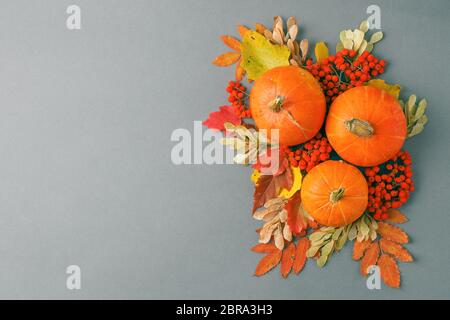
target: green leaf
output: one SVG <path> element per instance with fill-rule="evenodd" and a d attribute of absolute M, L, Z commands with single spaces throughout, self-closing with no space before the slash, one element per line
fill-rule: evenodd
<path fill-rule="evenodd" d="M 281 45 L 274 45 L 262 35 L 255 31 L 248 31 L 242 40 L 241 47 L 242 60 L 241 65 L 245 70 L 250 80 L 256 80 L 265 72 L 273 68 L 280 66 L 285 66 L 289 65 L 290 51 L 287 46 Z"/>

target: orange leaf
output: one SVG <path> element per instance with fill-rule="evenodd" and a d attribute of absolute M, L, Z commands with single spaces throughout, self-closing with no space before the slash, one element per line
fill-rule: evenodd
<path fill-rule="evenodd" d="M 240 66 L 241 59 L 237 62 L 235 73 L 235 77 L 237 81 L 242 81 L 243 77 L 245 73 L 245 69 Z"/>
<path fill-rule="evenodd" d="M 293 265 L 293 271 L 297 274 L 301 272 L 305 264 L 307 259 L 306 255 L 306 251 L 308 250 L 310 246 L 310 242 L 308 238 L 303 238 L 299 240 L 297 244 L 297 248 Z"/>
<path fill-rule="evenodd" d="M 398 288 L 400 285 L 400 272 L 397 264 L 395 260 L 390 256 L 386 254 L 383 254 L 378 260 L 378 266 L 380 267 L 381 277 L 386 285 L 391 287 Z"/>
<path fill-rule="evenodd" d="M 380 245 L 383 252 L 393 255 L 396 259 L 402 262 L 410 262 L 414 261 L 412 256 L 407 249 L 404 248 L 400 245 L 394 242 L 385 239 L 381 239 L 380 241 Z"/>
<path fill-rule="evenodd" d="M 265 30 L 267 30 L 267 29 L 264 25 L 260 23 L 256 23 L 255 26 L 255 30 L 259 33 L 263 35 L 264 35 Z"/>
<path fill-rule="evenodd" d="M 354 242 L 353 252 L 352 256 L 353 260 L 357 260 L 361 259 L 364 255 L 365 251 L 368 249 L 371 244 L 371 240 L 367 240 L 360 242 L 359 243 L 356 239 Z"/>
<path fill-rule="evenodd" d="M 388 218 L 384 221 L 393 223 L 398 224 L 404 223 L 408 221 L 408 219 L 404 214 L 397 210 L 393 209 L 389 209 L 387 212 L 388 216 Z"/>
<path fill-rule="evenodd" d="M 265 244 L 258 244 L 251 248 L 251 252 L 252 251 L 256 253 L 271 253 L 278 250 L 278 248 L 272 243 L 269 243 Z"/>
<path fill-rule="evenodd" d="M 293 182 L 292 170 L 285 170 L 283 173 L 276 176 L 268 175 L 263 175 L 259 178 L 255 187 L 254 198 L 253 213 L 259 208 L 264 205 L 265 202 L 278 196 L 279 193 L 283 188 L 290 189 Z"/>
<path fill-rule="evenodd" d="M 366 251 L 364 256 L 361 261 L 360 268 L 360 273 L 364 276 L 368 275 L 367 274 L 367 269 L 371 266 L 375 265 L 378 259 L 378 258 L 380 251 L 379 247 L 378 242 L 373 242 Z"/>
<path fill-rule="evenodd" d="M 245 36 L 246 32 L 251 31 L 248 28 L 242 25 L 238 25 L 237 29 L 239 34 L 241 37 L 242 39 Z"/>
<path fill-rule="evenodd" d="M 225 67 L 235 63 L 240 59 L 240 53 L 231 52 L 227 52 L 215 58 L 215 59 L 213 62 L 214 65 L 222 67 Z"/>
<path fill-rule="evenodd" d="M 400 228 L 387 223 L 379 222 L 378 225 L 377 233 L 381 235 L 382 238 L 396 242 L 400 244 L 405 244 L 409 242 L 409 238 L 407 234 L 401 229 Z"/>
<path fill-rule="evenodd" d="M 296 248 L 294 243 L 292 241 L 289 246 L 285 249 L 284 248 L 283 253 L 281 261 L 281 266 L 280 271 L 283 278 L 286 278 L 290 272 L 292 268 L 294 261 Z"/>
<path fill-rule="evenodd" d="M 272 269 L 279 264 L 280 261 L 282 256 L 282 252 L 281 250 L 277 250 L 275 251 L 270 253 L 261 259 L 256 268 L 254 276 L 261 276 L 263 275 Z"/>
<path fill-rule="evenodd" d="M 223 35 L 222 34 L 221 39 L 225 45 L 234 50 L 238 52 L 242 51 L 241 50 L 241 43 L 235 38 L 231 36 L 227 35 Z"/>
<path fill-rule="evenodd" d="M 288 214 L 287 222 L 291 230 L 294 235 L 298 235 L 304 230 L 308 228 L 308 220 L 305 216 L 301 203 L 300 192 L 298 191 L 292 197 L 286 205 L 285 208 L 287 210 Z"/>

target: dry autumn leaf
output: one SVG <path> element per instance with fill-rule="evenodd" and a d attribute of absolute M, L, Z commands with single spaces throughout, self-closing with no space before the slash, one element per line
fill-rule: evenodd
<path fill-rule="evenodd" d="M 398 243 L 401 244 L 405 244 L 409 242 L 409 238 L 407 234 L 401 229 L 400 228 L 387 223 L 381 222 L 379 222 L 377 231 L 379 235 L 384 238 Z"/>
<path fill-rule="evenodd" d="M 228 35 L 223 35 L 222 34 L 221 39 L 225 45 L 229 47 L 231 49 L 237 52 L 240 52 L 241 48 L 241 46 L 240 41 L 233 37 Z"/>
<path fill-rule="evenodd" d="M 399 211 L 395 209 L 390 209 L 387 211 L 388 217 L 388 218 L 384 220 L 387 222 L 398 224 L 400 224 L 404 223 L 408 221 L 408 219 L 404 214 Z"/>
<path fill-rule="evenodd" d="M 277 197 L 281 189 L 285 188 L 289 189 L 293 183 L 291 170 L 285 170 L 282 174 L 275 176 L 267 175 L 263 175 L 259 178 L 255 188 L 254 197 L 253 213 L 265 203 L 269 200 Z"/>
<path fill-rule="evenodd" d="M 294 235 L 298 235 L 304 230 L 308 229 L 308 219 L 305 215 L 304 211 L 301 204 L 300 192 L 296 192 L 286 205 L 285 208 L 288 214 L 287 222 L 291 230 Z"/>
<path fill-rule="evenodd" d="M 364 256 L 361 261 L 360 268 L 360 273 L 364 276 L 366 276 L 368 272 L 368 267 L 376 265 L 380 251 L 379 246 L 377 241 L 373 242 L 365 252 Z"/>
<path fill-rule="evenodd" d="M 214 65 L 221 67 L 225 67 L 231 65 L 235 63 L 239 60 L 241 56 L 240 53 L 232 52 L 227 52 L 215 58 L 215 59 L 213 62 Z"/>
<path fill-rule="evenodd" d="M 381 250 L 385 253 L 387 253 L 395 257 L 398 261 L 403 262 L 410 262 L 414 261 L 412 256 L 407 249 L 396 243 L 392 241 L 384 239 L 380 239 L 380 244 Z"/>
<path fill-rule="evenodd" d="M 242 25 L 238 25 L 237 28 L 237 30 L 241 38 L 243 38 L 248 31 L 249 31 L 251 30 L 246 27 Z"/>
<path fill-rule="evenodd" d="M 316 61 L 319 62 L 324 59 L 329 57 L 329 51 L 327 45 L 323 42 L 318 42 L 315 47 L 315 51 Z"/>
<path fill-rule="evenodd" d="M 270 253 L 261 259 L 256 268 L 254 275 L 257 276 L 261 276 L 263 275 L 272 269 L 279 264 L 280 261 L 282 256 L 282 252 L 281 250 L 277 250 Z"/>
<path fill-rule="evenodd" d="M 359 242 L 355 240 L 354 243 L 353 251 L 352 256 L 353 260 L 357 260 L 361 259 L 364 255 L 365 251 L 368 249 L 372 242 L 370 241 L 372 240 L 367 240 Z"/>
<path fill-rule="evenodd" d="M 398 288 L 400 285 L 400 272 L 397 264 L 395 260 L 390 256 L 386 254 L 383 254 L 378 260 L 377 265 L 378 265 L 380 269 L 381 277 L 386 285 L 394 288 Z"/>
<path fill-rule="evenodd" d="M 256 253 L 271 253 L 278 250 L 273 243 L 262 244 L 260 243 L 251 248 L 251 252 L 252 251 Z"/>
<path fill-rule="evenodd" d="M 310 241 L 306 238 L 302 238 L 297 242 L 297 246 L 293 266 L 293 271 L 297 274 L 301 272 L 305 264 L 307 259 L 306 255 L 306 251 L 309 249 L 310 245 Z"/>
<path fill-rule="evenodd" d="M 283 278 L 286 278 L 289 274 L 292 268 L 294 262 L 296 249 L 295 245 L 292 241 L 289 246 L 285 249 L 284 248 L 281 261 L 281 265 L 280 272 Z"/>

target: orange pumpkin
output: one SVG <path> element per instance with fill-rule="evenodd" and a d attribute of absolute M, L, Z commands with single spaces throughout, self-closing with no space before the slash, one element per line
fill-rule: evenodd
<path fill-rule="evenodd" d="M 368 86 L 361 86 L 349 90 L 337 97 L 332 104 L 326 122 L 326 134 L 331 145 L 342 158 L 353 164 L 361 166 L 374 166 L 385 162 L 394 156 L 403 147 L 407 132 L 406 120 L 400 105 L 396 99 L 381 89 Z"/>
<path fill-rule="evenodd" d="M 306 176 L 303 181 L 301 191 L 301 197 L 304 209 L 318 222 L 323 225 L 335 227 L 340 227 L 351 223 L 360 217 L 366 209 L 368 201 L 368 184 L 362 173 L 355 167 L 349 164 L 339 161 L 329 160 L 318 165 L 311 170 Z"/>
<path fill-rule="evenodd" d="M 279 143 L 283 145 L 295 145 L 308 141 L 317 134 L 323 124 L 326 110 L 326 104 L 324 95 L 316 79 L 307 71 L 301 68 L 293 66 L 275 67 L 266 72 L 259 78 L 255 82 L 250 95 L 250 109 L 256 125 L 260 129 L 266 129 L 269 140 L 274 134 L 271 129 L 279 129 Z"/>

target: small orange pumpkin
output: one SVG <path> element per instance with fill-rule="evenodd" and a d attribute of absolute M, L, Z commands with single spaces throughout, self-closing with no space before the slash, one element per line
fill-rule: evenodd
<path fill-rule="evenodd" d="M 279 129 L 279 143 L 283 145 L 296 145 L 308 141 L 317 134 L 323 124 L 326 110 L 326 104 L 324 95 L 316 79 L 307 71 L 301 68 L 293 66 L 275 67 L 266 72 L 259 78 L 255 82 L 250 95 L 250 107 L 252 115 L 258 128 L 267 130 L 268 138 L 271 139 L 271 129 Z"/>
<path fill-rule="evenodd" d="M 342 158 L 351 163 L 360 166 L 374 166 L 385 162 L 394 156 L 403 147 L 407 132 L 406 119 L 400 105 L 396 99 L 383 90 L 369 86 L 363 86 L 350 89 L 336 98 L 330 108 L 326 123 L 326 132 L 328 140 L 334 149 Z"/>
<path fill-rule="evenodd" d="M 323 225 L 335 227 L 340 227 L 352 223 L 362 215 L 366 209 L 368 201 L 368 184 L 362 173 L 355 167 L 349 164 L 339 161 L 329 160 L 318 165 L 311 170 L 306 176 L 303 181 L 301 191 L 301 197 L 304 209 L 318 222 Z"/>

